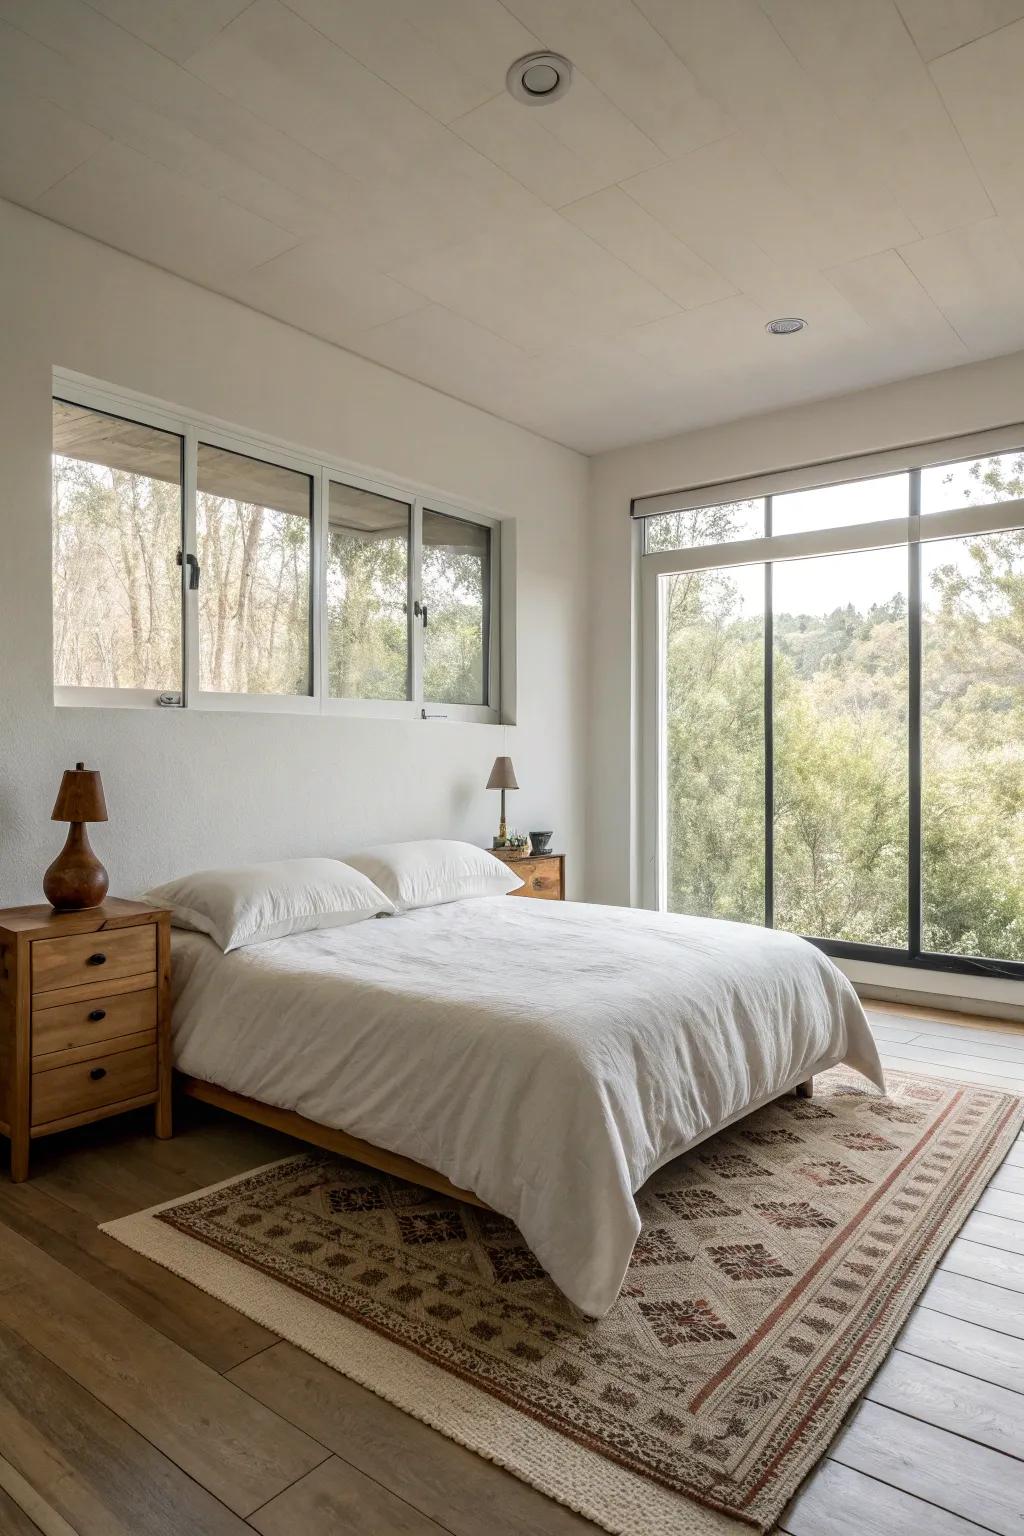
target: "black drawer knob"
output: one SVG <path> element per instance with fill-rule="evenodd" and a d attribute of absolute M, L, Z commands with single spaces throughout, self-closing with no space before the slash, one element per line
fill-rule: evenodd
<path fill-rule="evenodd" d="M 103 1067 L 96 1067 L 89 1072 L 90 1079 L 94 1081 L 101 1081 L 107 1074 L 107 1069 Z"/>
<path fill-rule="evenodd" d="M 88 957 L 86 963 L 90 966 L 99 966 L 105 964 L 108 957 L 103 953 L 94 953 Z"/>
<path fill-rule="evenodd" d="M 95 1009 L 89 1012 L 88 1017 L 89 1021 L 94 1022 L 102 1021 L 106 1016 L 106 1011 L 103 1009 Z"/>

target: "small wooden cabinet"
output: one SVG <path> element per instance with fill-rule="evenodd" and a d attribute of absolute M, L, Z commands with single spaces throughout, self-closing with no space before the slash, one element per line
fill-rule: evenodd
<path fill-rule="evenodd" d="M 514 896 L 553 900 L 565 900 L 564 866 L 566 856 L 557 853 L 531 854 L 525 857 L 514 855 L 503 849 L 492 849 L 491 852 L 517 874 L 525 883 L 510 894 Z"/>
<path fill-rule="evenodd" d="M 0 910 L 0 1132 L 11 1140 L 11 1180 L 18 1182 L 28 1177 L 30 1143 L 33 1139 L 148 1104 L 155 1105 L 156 1135 L 165 1138 L 172 1134 L 170 1031 L 170 913 L 138 903 L 112 898 L 86 912 L 56 913 L 47 905 Z"/>

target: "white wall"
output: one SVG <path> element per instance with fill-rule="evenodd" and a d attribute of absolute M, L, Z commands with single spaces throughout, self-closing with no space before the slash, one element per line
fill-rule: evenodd
<path fill-rule="evenodd" d="M 588 807 L 588 896 L 597 902 L 627 903 L 635 886 L 631 806 L 637 792 L 632 759 L 636 701 L 633 696 L 632 651 L 633 602 L 629 505 L 631 497 L 671 490 L 687 484 L 741 476 L 842 455 L 868 452 L 926 439 L 959 434 L 1024 419 L 1024 352 L 742 420 L 600 455 L 591 462 L 591 763 L 595 766 Z M 887 972 L 892 986 L 920 985 L 928 990 L 1022 1001 L 1024 988 L 1012 982 L 973 983 L 967 978 L 899 968 L 850 966 L 851 971 Z"/>
<path fill-rule="evenodd" d="M 347 852 L 371 840 L 447 834 L 487 842 L 497 824 L 497 796 L 482 789 L 495 754 L 510 752 L 523 789 L 509 798 L 513 826 L 555 828 L 555 843 L 566 850 L 570 894 L 583 893 L 585 787 L 581 769 L 587 699 L 584 593 L 580 577 L 588 471 L 583 457 L 0 200 L 0 287 L 3 335 L 0 402 L 0 903 L 41 900 L 40 879 L 66 832 L 48 820 L 62 769 L 80 759 L 102 770 L 111 820 L 94 831 L 94 844 L 110 871 L 112 892 L 130 895 L 178 871 L 248 858 Z M 50 568 L 50 371 L 55 364 L 157 397 L 468 501 L 515 521 L 518 558 L 517 721 L 511 726 L 176 711 L 56 709 L 52 694 Z"/>

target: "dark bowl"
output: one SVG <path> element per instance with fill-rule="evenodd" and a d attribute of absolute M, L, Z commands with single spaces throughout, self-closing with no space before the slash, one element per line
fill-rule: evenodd
<path fill-rule="evenodd" d="M 544 853 L 548 851 L 548 846 L 553 835 L 553 831 L 531 831 L 529 835 L 533 853 Z"/>

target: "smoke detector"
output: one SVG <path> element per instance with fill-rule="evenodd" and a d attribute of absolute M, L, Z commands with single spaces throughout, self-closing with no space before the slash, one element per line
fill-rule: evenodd
<path fill-rule="evenodd" d="M 807 321 L 801 317 L 791 316 L 785 316 L 770 320 L 765 327 L 768 333 L 774 335 L 790 335 L 801 331 L 807 327 Z"/>
<path fill-rule="evenodd" d="M 565 96 L 571 84 L 573 67 L 568 59 L 557 53 L 542 51 L 523 56 L 510 66 L 506 76 L 506 83 L 509 93 L 520 102 L 532 105 L 546 104 Z"/>

